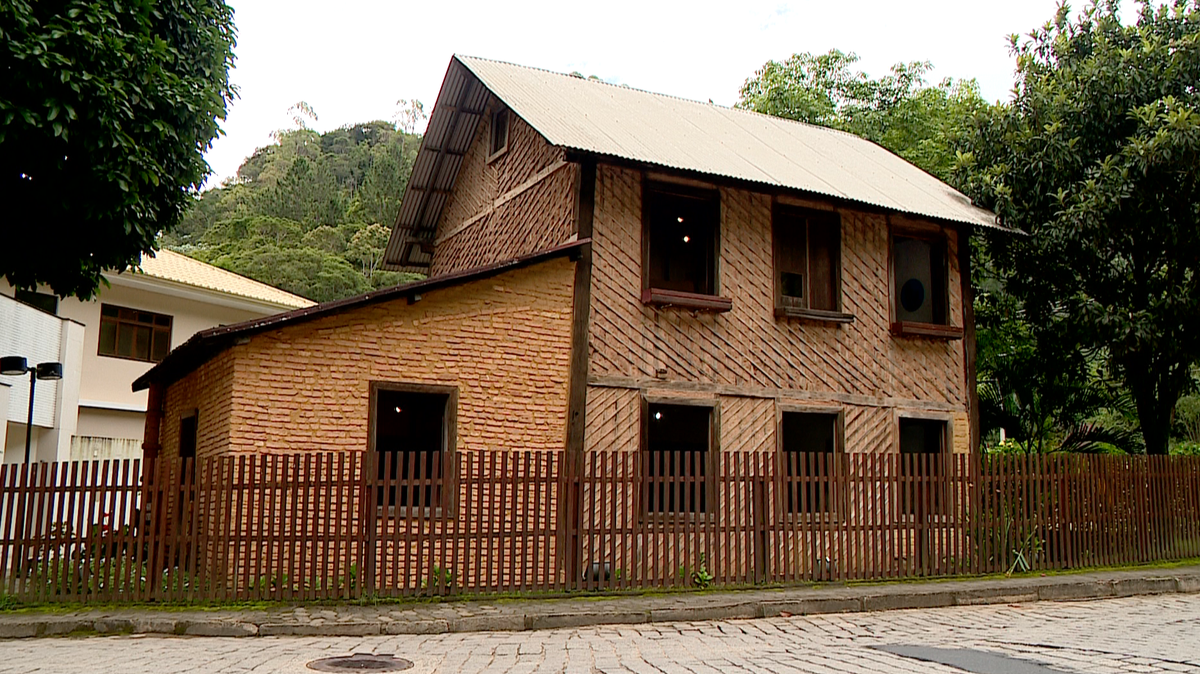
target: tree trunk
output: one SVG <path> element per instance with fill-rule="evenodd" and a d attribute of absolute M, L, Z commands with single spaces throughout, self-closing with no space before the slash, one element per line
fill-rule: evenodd
<path fill-rule="evenodd" d="M 1159 392 L 1151 381 L 1142 385 L 1131 387 L 1131 389 L 1148 455 L 1167 455 L 1169 448 L 1170 416 L 1176 401 L 1174 396 L 1161 396 L 1172 398 L 1168 400 L 1160 399 Z"/>
<path fill-rule="evenodd" d="M 1165 424 L 1156 423 L 1152 426 L 1142 425 L 1142 432 L 1146 445 L 1147 455 L 1167 455 L 1169 451 L 1169 438 L 1168 429 Z"/>

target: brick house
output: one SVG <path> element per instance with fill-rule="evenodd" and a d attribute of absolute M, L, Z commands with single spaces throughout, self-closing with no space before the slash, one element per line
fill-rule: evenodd
<path fill-rule="evenodd" d="M 657 458 L 684 451 L 708 455 L 766 449 L 791 454 L 969 452 L 975 441 L 973 337 L 966 238 L 977 227 L 996 227 L 994 217 L 939 181 L 872 143 L 842 132 L 554 73 L 474 58 L 454 57 L 450 64 L 385 254 L 391 268 L 427 273 L 425 281 L 201 332 L 136 381 L 133 388 L 150 390 L 144 445 L 148 457 L 327 450 L 441 453 L 492 449 L 565 450 L 568 457 L 599 450 L 638 451 Z"/>

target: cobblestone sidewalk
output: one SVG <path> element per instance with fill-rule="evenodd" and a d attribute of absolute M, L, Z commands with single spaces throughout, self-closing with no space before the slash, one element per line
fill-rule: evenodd
<path fill-rule="evenodd" d="M 735 620 L 598 626 L 532 631 L 353 637 L 198 638 L 157 635 L 127 635 L 92 638 L 0 641 L 0 672 L 162 674 L 274 674 L 311 672 L 305 665 L 314 659 L 358 652 L 395 654 L 415 662 L 409 673 L 600 674 L 963 674 L 961 670 L 880 650 L 880 646 L 933 647 L 1008 659 L 1004 672 L 1030 671 L 1084 674 L 1135 674 L 1200 673 L 1200 594 L 1176 594 L 1075 602 L 1046 602 Z"/>

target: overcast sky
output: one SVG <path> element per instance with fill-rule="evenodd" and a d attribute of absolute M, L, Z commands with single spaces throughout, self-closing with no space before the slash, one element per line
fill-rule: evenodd
<path fill-rule="evenodd" d="M 1056 0 L 878 0 L 785 2 L 750 0 L 660 2 L 653 0 L 594 2 L 556 2 L 413 0 L 232 0 L 239 39 L 232 78 L 240 93 L 223 126 L 226 136 L 217 140 L 206 156 L 214 171 L 209 187 L 235 174 L 242 160 L 258 147 L 269 143 L 272 130 L 293 126 L 287 109 L 300 100 L 309 103 L 320 118 L 310 126 L 320 131 L 354 123 L 395 117 L 397 99 L 419 98 L 430 112 L 451 56 L 456 53 L 502 60 L 562 72 L 574 71 L 642 89 L 726 105 L 734 104 L 740 84 L 766 61 L 805 51 L 821 53 L 833 48 L 859 53 L 863 71 L 878 77 L 897 61 L 931 60 L 935 68 L 932 79 L 975 77 L 989 100 L 1006 99 L 1013 82 L 1013 60 L 1007 49 L 1006 34 L 1026 32 L 1053 17 Z"/>

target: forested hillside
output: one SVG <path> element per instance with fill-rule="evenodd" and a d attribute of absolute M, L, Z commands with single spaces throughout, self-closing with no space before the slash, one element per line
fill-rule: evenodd
<path fill-rule="evenodd" d="M 258 150 L 240 166 L 236 179 L 202 193 L 178 227 L 163 238 L 164 246 L 316 301 L 328 301 L 411 280 L 417 276 L 381 270 L 382 255 L 420 143 L 420 136 L 407 132 L 386 121 L 375 121 L 341 128 L 321 134 L 304 127 L 275 134 L 275 142 Z"/>

